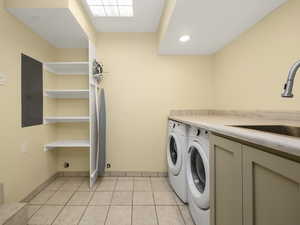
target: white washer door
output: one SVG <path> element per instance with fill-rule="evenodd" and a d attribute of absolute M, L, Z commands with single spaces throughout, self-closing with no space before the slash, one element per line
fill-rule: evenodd
<path fill-rule="evenodd" d="M 187 177 L 188 187 L 192 198 L 194 203 L 201 209 L 205 210 L 209 209 L 209 163 L 207 155 L 202 146 L 198 142 L 194 141 L 189 145 L 188 151 L 187 172 Z"/>
<path fill-rule="evenodd" d="M 183 148 L 181 141 L 180 143 L 180 138 L 173 132 L 172 131 L 169 135 L 168 141 L 167 156 L 168 166 L 171 173 L 176 176 L 180 173 L 182 165 L 182 156 L 183 158 L 182 151 L 183 151 L 182 146 Z"/>

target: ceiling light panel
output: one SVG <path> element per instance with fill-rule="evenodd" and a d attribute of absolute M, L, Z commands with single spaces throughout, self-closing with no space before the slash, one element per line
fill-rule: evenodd
<path fill-rule="evenodd" d="M 102 0 L 103 5 L 112 5 L 116 6 L 117 4 L 117 0 Z"/>
<path fill-rule="evenodd" d="M 133 8 L 129 6 L 119 6 L 119 8 L 120 16 L 125 17 L 132 17 L 133 15 Z"/>
<path fill-rule="evenodd" d="M 86 0 L 86 1 L 89 6 L 94 5 L 103 5 L 103 4 L 101 0 Z"/>
<path fill-rule="evenodd" d="M 117 6 L 113 6 L 109 5 L 110 6 L 104 6 L 105 11 L 107 16 L 110 17 L 115 17 L 119 16 L 119 11 Z"/>
<path fill-rule="evenodd" d="M 133 5 L 133 1 L 131 0 L 117 0 L 118 4 L 121 5 L 132 6 Z"/>
<path fill-rule="evenodd" d="M 88 4 L 93 16 L 98 17 L 133 17 L 133 0 L 86 0 L 87 4 Z"/>
<path fill-rule="evenodd" d="M 95 6 L 90 6 L 90 9 L 93 15 L 99 17 L 101 17 L 106 16 L 105 11 L 103 6 L 99 6 L 93 5 Z"/>

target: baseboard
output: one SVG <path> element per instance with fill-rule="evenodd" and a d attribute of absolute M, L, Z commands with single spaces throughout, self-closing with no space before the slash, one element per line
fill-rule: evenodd
<path fill-rule="evenodd" d="M 167 176 L 167 172 L 153 172 L 135 171 L 108 171 L 110 172 L 105 172 L 103 176 L 119 177 L 165 177 Z M 69 172 L 63 171 L 59 172 L 58 171 L 58 176 L 63 177 L 89 177 L 89 172 L 85 171 L 71 171 Z"/>
<path fill-rule="evenodd" d="M 22 200 L 20 201 L 23 202 L 29 202 L 39 193 L 52 182 L 57 178 L 59 174 L 57 173 L 54 174 L 54 175 L 49 178 L 44 182 L 41 184 L 31 192 Z"/>
<path fill-rule="evenodd" d="M 154 172 L 136 171 L 112 171 L 108 172 L 105 172 L 104 176 L 109 176 L 114 177 L 118 176 L 119 177 L 165 177 L 167 176 L 167 172 Z"/>
<path fill-rule="evenodd" d="M 58 176 L 61 177 L 88 177 L 90 176 L 88 171 L 60 171 L 59 173 L 58 171 Z"/>

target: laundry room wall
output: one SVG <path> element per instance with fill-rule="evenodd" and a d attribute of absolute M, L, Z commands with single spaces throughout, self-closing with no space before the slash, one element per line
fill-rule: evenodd
<path fill-rule="evenodd" d="M 277 9 L 231 43 L 222 50 L 216 53 L 214 64 L 214 84 L 216 107 L 219 109 L 258 110 L 300 110 L 300 81 L 296 76 L 294 91 L 295 97 L 290 99 L 285 98 L 281 98 L 281 93 L 288 74 L 289 69 L 296 61 L 300 59 L 300 44 L 299 40 L 300 34 L 299 26 L 300 16 L 300 1 L 296 0 L 290 0 Z"/>
<path fill-rule="evenodd" d="M 105 76 L 103 83 L 106 92 L 108 124 L 107 135 L 107 159 L 112 167 L 107 171 L 166 171 L 166 156 L 167 118 L 170 109 L 206 109 L 212 107 L 212 57 L 208 56 L 159 56 L 157 52 L 157 33 L 98 33 L 97 40 L 97 59 L 104 64 Z"/>
<path fill-rule="evenodd" d="M 42 125 L 24 128 L 21 128 L 21 53 L 28 55 L 40 61 L 54 61 L 56 56 L 56 49 L 4 10 L 4 0 L 0 0 L 0 28 L 1 32 L 0 39 L 0 47 L 1 51 L 0 58 L 0 72 L 5 78 L 4 85 L 0 85 L 0 103 L 1 115 L 0 122 L 1 126 L 0 139 L 1 146 L 0 149 L 0 183 L 4 183 L 5 202 L 19 201 L 40 184 L 56 173 L 57 169 L 55 152 L 43 152 L 43 145 L 51 140 L 54 136 L 54 129 L 50 126 L 46 126 Z"/>

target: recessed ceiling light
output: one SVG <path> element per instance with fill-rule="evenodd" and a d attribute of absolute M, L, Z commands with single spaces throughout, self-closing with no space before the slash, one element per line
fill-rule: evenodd
<path fill-rule="evenodd" d="M 94 17 L 133 17 L 133 0 L 86 0 L 87 3 Z"/>
<path fill-rule="evenodd" d="M 184 35 L 179 38 L 180 42 L 187 42 L 192 38 L 188 35 Z"/>

